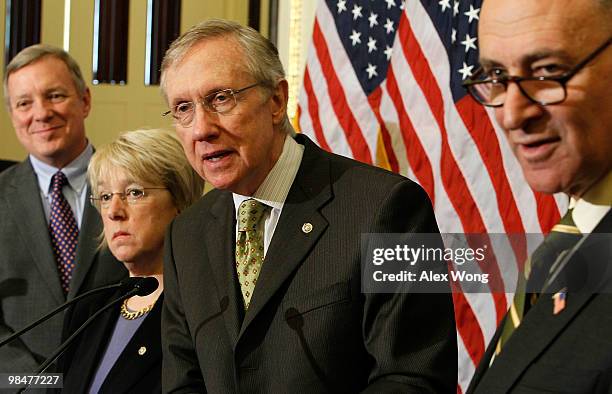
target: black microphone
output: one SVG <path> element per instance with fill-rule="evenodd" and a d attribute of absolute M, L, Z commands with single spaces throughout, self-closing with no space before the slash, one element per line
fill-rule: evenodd
<path fill-rule="evenodd" d="M 158 280 L 153 277 L 132 277 L 130 282 L 132 286 L 131 290 L 104 306 L 91 316 L 72 334 L 66 339 L 54 353 L 41 364 L 35 374 L 41 374 L 55 361 L 60 357 L 78 336 L 85 329 L 101 314 L 112 307 L 126 299 L 133 296 L 145 296 L 151 294 L 158 288 L 159 284 Z M 20 390 L 18 394 L 28 389 L 29 385 Z"/>
<path fill-rule="evenodd" d="M 58 307 L 27 326 L 0 341 L 0 348 L 25 333 L 49 319 L 81 299 L 106 290 L 115 288 L 119 288 L 125 291 L 129 290 L 137 286 L 142 286 L 142 279 L 147 279 L 140 277 L 129 277 L 120 282 L 99 287 L 88 291 L 62 304 Z"/>

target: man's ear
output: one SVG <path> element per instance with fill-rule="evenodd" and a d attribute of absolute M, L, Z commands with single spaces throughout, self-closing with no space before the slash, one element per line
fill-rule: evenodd
<path fill-rule="evenodd" d="M 87 117 L 91 109 L 91 95 L 90 90 L 87 86 L 86 88 L 81 98 L 80 98 L 83 102 L 84 108 L 83 106 L 84 115 L 85 119 Z"/>
<path fill-rule="evenodd" d="M 285 79 L 281 79 L 283 80 L 279 81 L 270 98 L 271 112 L 274 124 L 277 125 L 281 124 L 286 115 L 288 98 L 288 83 Z"/>

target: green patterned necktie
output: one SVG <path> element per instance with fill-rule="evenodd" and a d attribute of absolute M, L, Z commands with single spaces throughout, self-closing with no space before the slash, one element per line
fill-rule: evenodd
<path fill-rule="evenodd" d="M 236 265 L 237 275 L 239 280 L 244 301 L 245 310 L 248 309 L 253 292 L 260 272 L 264 257 L 264 224 L 262 220 L 266 207 L 265 205 L 253 199 L 248 199 L 241 203 L 238 210 L 238 233 L 236 245 Z"/>
<path fill-rule="evenodd" d="M 572 248 L 580 240 L 581 235 L 572 218 L 572 208 L 564 216 L 558 224 L 553 227 L 550 233 L 532 254 L 525 265 L 524 275 L 519 275 L 517 287 L 515 295 L 496 347 L 495 354 L 499 355 L 503 347 L 520 324 L 525 315 L 538 299 L 539 293 L 526 292 L 528 290 L 541 289 L 548 276 L 552 264 L 556 261 L 560 254 Z"/>

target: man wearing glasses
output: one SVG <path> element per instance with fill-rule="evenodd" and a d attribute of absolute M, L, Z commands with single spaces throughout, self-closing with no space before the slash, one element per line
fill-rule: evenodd
<path fill-rule="evenodd" d="M 479 30 L 481 71 L 465 84 L 474 98 L 482 104 L 493 108 L 496 118 L 521 166 L 527 181 L 533 189 L 547 193 L 566 193 L 570 198 L 570 209 L 531 256 L 510 310 L 498 329 L 485 354 L 468 389 L 469 393 L 539 392 L 570 393 L 608 392 L 612 386 L 612 296 L 610 292 L 610 270 L 612 242 L 612 114 L 612 1 L 578 0 L 570 2 L 559 0 L 485 0 L 481 11 Z"/>
<path fill-rule="evenodd" d="M 431 392 L 448 393 L 456 391 L 456 338 L 450 294 L 365 294 L 361 292 L 361 233 L 434 233 L 438 232 L 430 202 L 421 188 L 404 177 L 325 152 L 303 135 L 295 136 L 286 114 L 288 85 L 275 46 L 255 31 L 229 21 L 209 20 L 194 27 L 172 44 L 162 64 L 162 88 L 187 156 L 195 170 L 216 188 L 178 217 L 170 227 L 166 240 L 165 269 L 165 298 L 162 323 L 163 392 L 256 393 Z"/>

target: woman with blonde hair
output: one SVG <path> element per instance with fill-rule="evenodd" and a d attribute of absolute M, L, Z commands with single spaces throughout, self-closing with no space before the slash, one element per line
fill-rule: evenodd
<path fill-rule="evenodd" d="M 114 256 L 126 266 L 130 276 L 155 277 L 159 282 L 158 289 L 145 297 L 134 296 L 127 299 L 119 306 L 99 316 L 95 323 L 82 333 L 79 341 L 70 348 L 60 363 L 60 367 L 64 374 L 64 393 L 96 393 L 161 392 L 161 346 L 160 327 L 163 292 L 163 242 L 166 228 L 176 215 L 194 202 L 202 195 L 203 181 L 193 170 L 186 158 L 180 143 L 170 131 L 155 129 L 129 131 L 95 153 L 89 165 L 88 176 L 93 191 L 91 201 L 102 216 L 104 228 L 101 238 L 101 247 L 108 247 Z M 64 336 L 71 335 L 89 316 L 122 294 L 110 292 L 99 297 L 78 303 L 66 321 Z"/>

